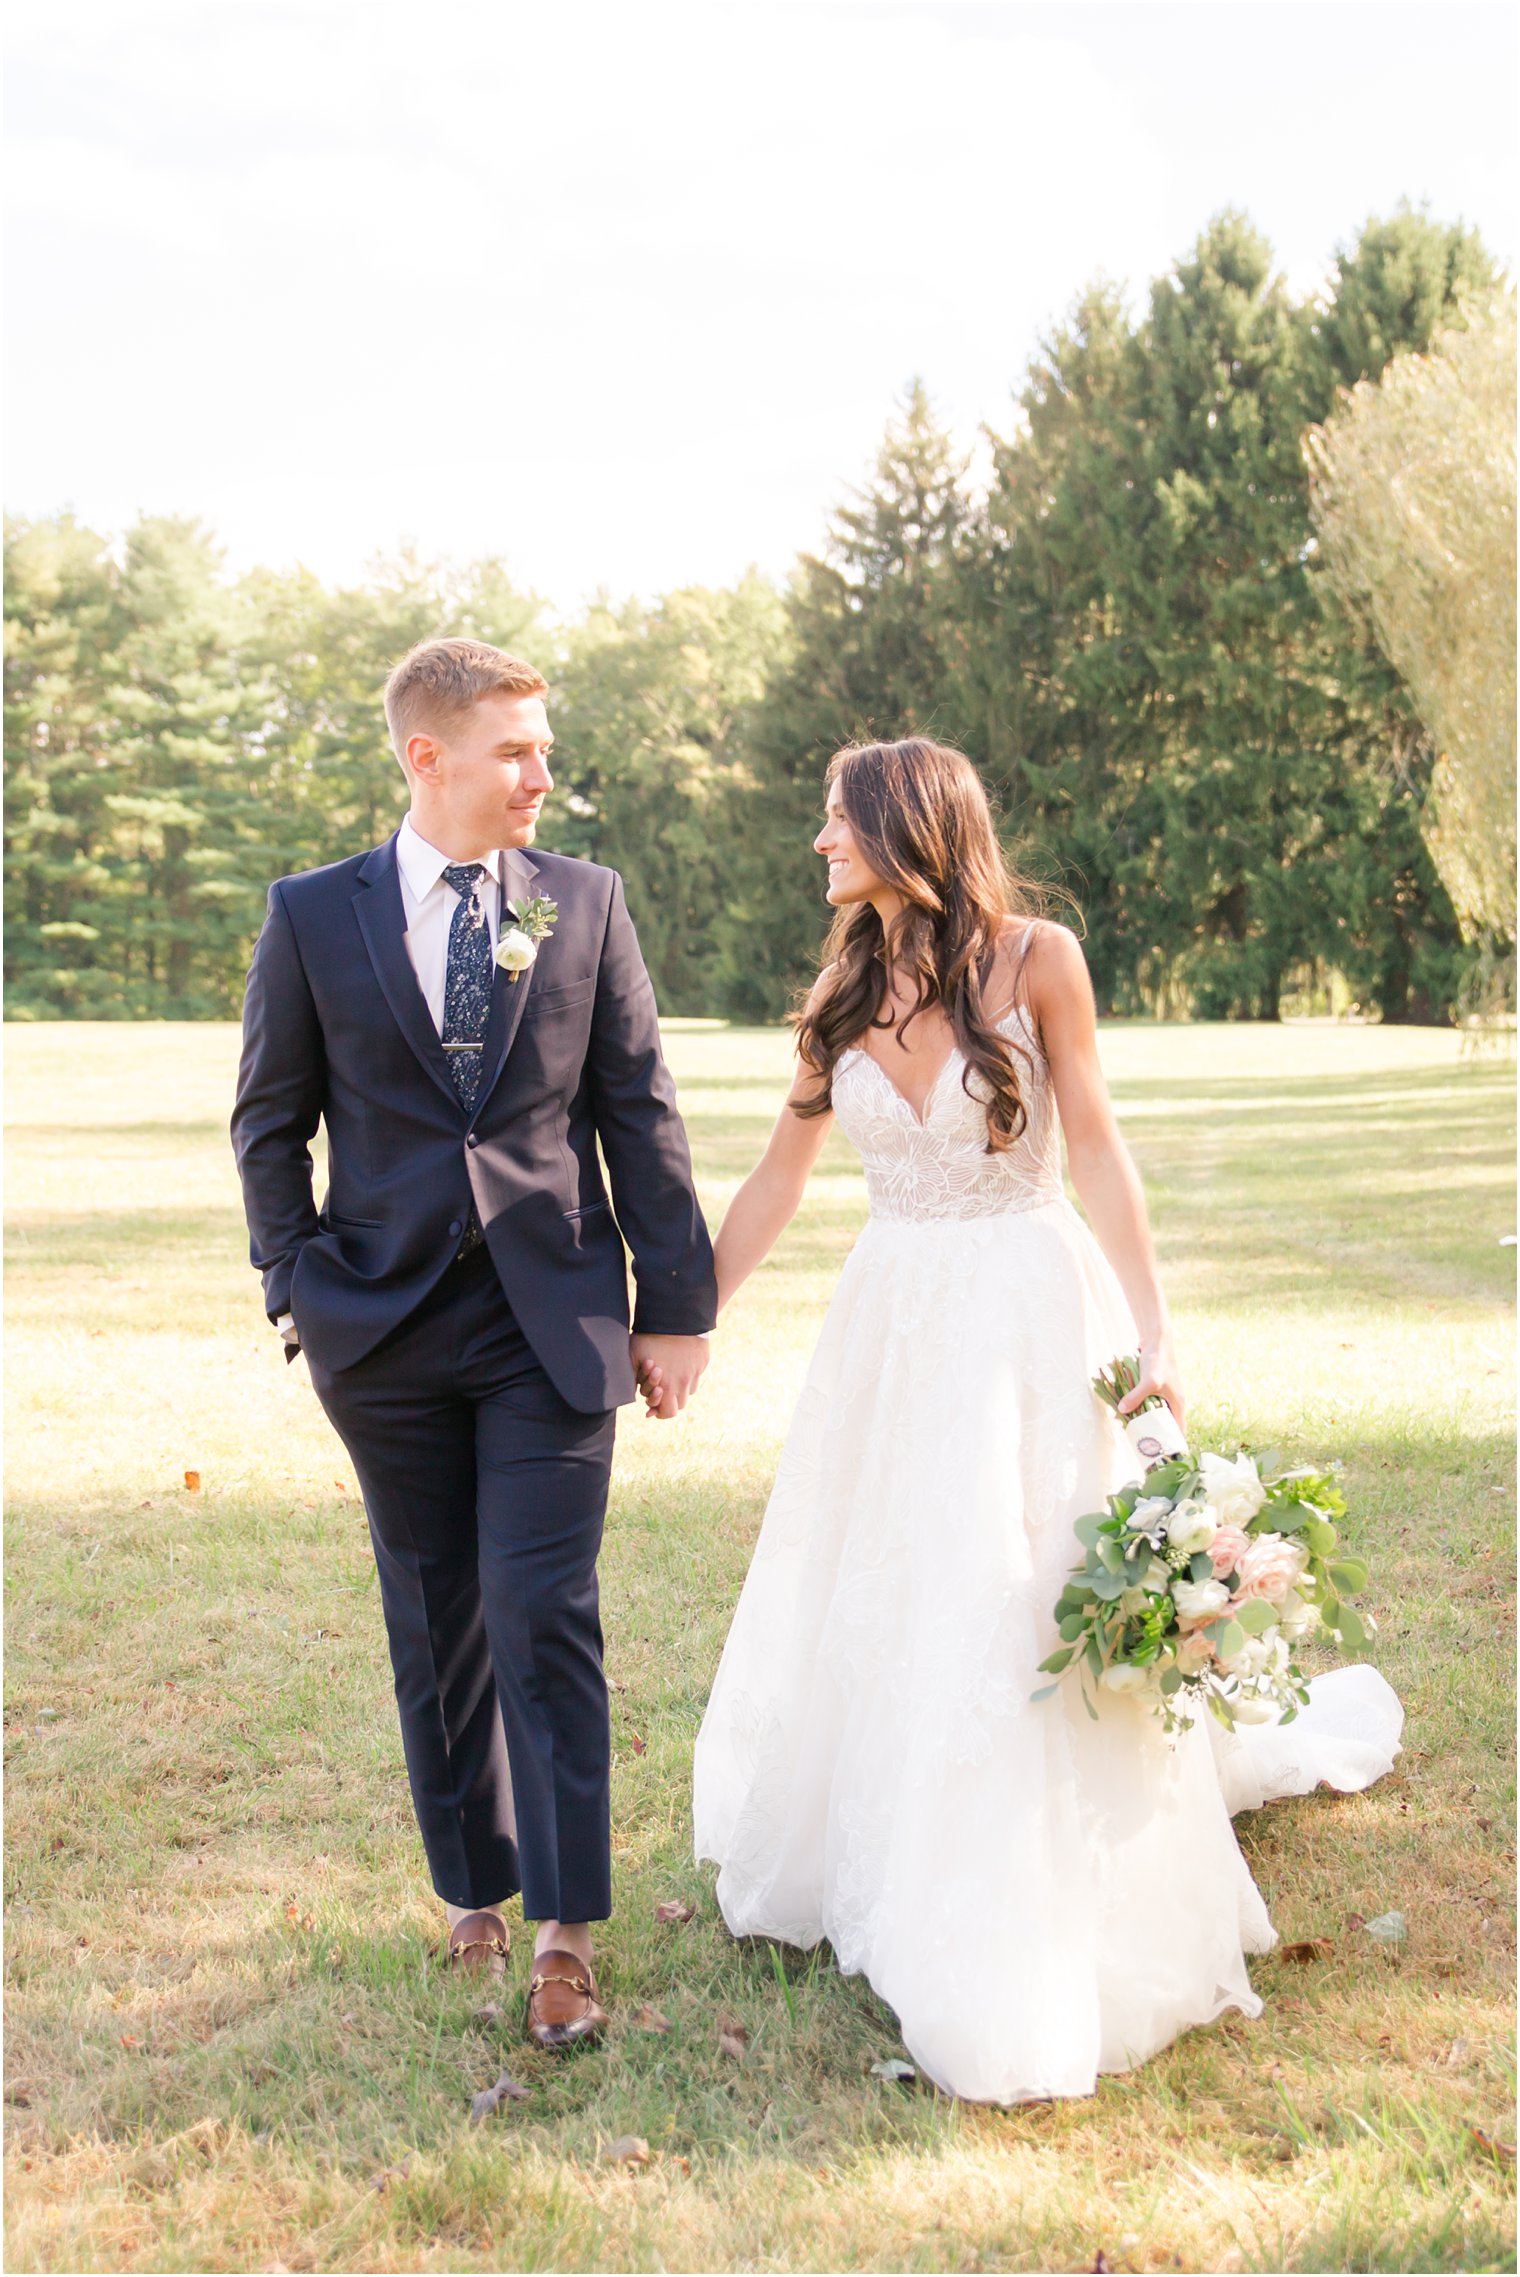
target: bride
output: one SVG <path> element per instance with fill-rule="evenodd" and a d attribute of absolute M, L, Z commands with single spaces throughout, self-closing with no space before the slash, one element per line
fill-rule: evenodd
<path fill-rule="evenodd" d="M 732 1934 L 831 1946 L 896 2011 L 906 2047 L 924 2073 L 953 2095 L 1002 2103 L 1092 2092 L 1098 2072 L 1124 2070 L 1229 2007 L 1259 2014 L 1244 1958 L 1276 1937 L 1233 1835 L 1229 1811 L 1318 1783 L 1362 1787 L 1391 1767 L 1403 1717 L 1388 1686 L 1365 1667 L 1322 1678 L 1295 1724 L 1223 1734 L 1207 1716 L 1173 1739 L 1140 1704 L 1113 1694 L 1093 1724 L 1072 1686 L 1032 1703 L 1054 1635 L 1052 1608 L 1078 1552 L 1072 1522 L 1140 1470 L 1123 1432 L 1089 1388 L 1098 1367 L 1138 1349 L 1143 1369 L 1126 1411 L 1156 1391 L 1183 1421 L 1183 1389 L 1138 1176 L 1118 1131 L 1097 1058 L 1092 986 L 1074 933 L 1028 914 L 1029 890 L 1007 874 L 977 771 L 961 753 L 918 739 L 844 749 L 829 767 L 827 820 L 817 839 L 835 920 L 798 1028 L 799 1071 L 761 1163 L 735 1195 L 715 1245 L 720 1305 L 731 1299 L 793 1217 L 834 1115 L 862 1156 L 871 1216 L 841 1275 L 805 1382 L 695 1751 L 696 1855 L 719 1863 L 718 1900 Z M 1065 1199 L 1057 1118 L 1086 1222 Z"/>

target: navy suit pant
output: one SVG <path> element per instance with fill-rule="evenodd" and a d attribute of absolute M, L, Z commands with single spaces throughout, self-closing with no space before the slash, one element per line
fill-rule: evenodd
<path fill-rule="evenodd" d="M 483 1246 L 453 1265 L 425 1301 L 362 1362 L 335 1374 L 311 1367 L 312 1384 L 354 1463 L 371 1528 L 412 1795 L 434 1887 L 448 1903 L 473 1909 L 521 1891 L 526 1918 L 582 1922 L 610 1916 L 609 1728 L 596 1569 L 608 1493 L 616 1409 L 589 1415 L 569 1406 L 551 1384 L 516 1323 L 488 1251 Z"/>

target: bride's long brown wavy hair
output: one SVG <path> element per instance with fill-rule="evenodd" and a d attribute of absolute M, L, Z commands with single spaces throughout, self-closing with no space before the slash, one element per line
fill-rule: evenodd
<path fill-rule="evenodd" d="M 1043 891 L 1010 867 L 999 842 L 982 782 L 970 759 L 952 747 L 917 737 L 845 747 L 835 754 L 826 773 L 826 797 L 834 788 L 864 860 L 903 897 L 903 906 L 886 929 L 870 901 L 839 908 L 823 948 L 819 978 L 793 1015 L 799 1056 L 818 1081 L 793 1107 L 804 1117 L 828 1110 L 838 1058 L 873 1028 L 891 1029 L 900 1040 L 916 1017 L 931 1005 L 944 1011 L 964 1061 L 962 1085 L 985 1102 L 989 1153 L 1012 1146 L 1027 1122 L 1018 1063 L 1028 1050 L 994 1026 L 986 1005 L 1002 923 L 1008 915 L 1042 915 Z M 913 989 L 912 1003 L 894 1022 L 889 1007 L 889 977 L 894 974 Z"/>

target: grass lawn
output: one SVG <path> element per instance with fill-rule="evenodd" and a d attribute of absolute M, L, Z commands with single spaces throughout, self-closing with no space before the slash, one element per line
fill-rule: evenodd
<path fill-rule="evenodd" d="M 226 1134 L 237 1038 L 226 1026 L 12 1026 L 9 1041 L 9 1537 L 6 1651 L 8 2268 L 141 2270 L 888 2269 L 1480 2270 L 1513 2267 L 1513 1787 L 1512 1060 L 1431 1030 L 1110 1026 L 1104 1058 L 1150 1196 L 1199 1441 L 1242 1435 L 1345 1461 L 1353 1543 L 1371 1556 L 1379 1660 L 1409 1711 L 1400 1768 L 1367 1795 L 1286 1800 L 1237 1828 L 1285 1940 L 1326 1939 L 1311 1960 L 1253 1962 L 1266 2013 L 1203 2030 L 1088 2100 L 1005 2112 L 958 2105 L 870 2075 L 898 2046 L 890 2012 L 830 1962 L 728 1940 L 689 1847 L 690 1750 L 796 1389 L 835 1273 L 865 1214 L 854 1158 L 832 1138 L 801 1218 L 725 1321 L 698 1407 L 670 1428 L 624 1411 L 602 1576 L 614 1705 L 616 1914 L 600 1950 L 616 2027 L 603 2049 L 551 2061 L 518 2038 L 529 1941 L 519 1932 L 504 1993 L 456 1988 L 438 1966 L 440 1920 L 411 1820 L 368 1536 L 344 1453 L 262 1317 Z M 676 1022 L 668 1039 L 711 1219 L 755 1158 L 786 1085 L 786 1036 Z M 480 2126 L 469 2106 L 505 2065 L 532 2093 Z M 1408 1940 L 1383 1946 L 1352 1922 L 1403 1911 Z M 648 2140 L 642 2170 L 603 2156 L 624 2135 Z M 718 2047 L 722 2013 L 748 2029 L 742 2060 Z M 696 1904 L 685 1927 L 655 1921 L 667 1899 Z M 669 2018 L 668 2034 L 638 2027 L 642 2003 Z"/>

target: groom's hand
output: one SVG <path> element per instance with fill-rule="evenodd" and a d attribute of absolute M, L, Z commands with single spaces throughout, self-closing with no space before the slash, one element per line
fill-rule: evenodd
<path fill-rule="evenodd" d="M 670 1420 L 685 1407 L 708 1363 L 708 1342 L 707 1337 L 634 1334 L 629 1343 L 638 1388 L 646 1403 L 646 1417 Z"/>

